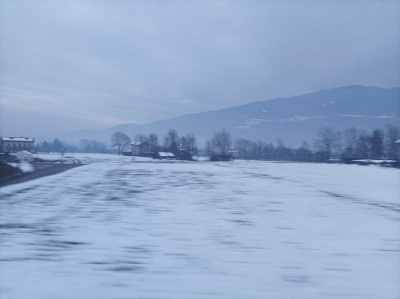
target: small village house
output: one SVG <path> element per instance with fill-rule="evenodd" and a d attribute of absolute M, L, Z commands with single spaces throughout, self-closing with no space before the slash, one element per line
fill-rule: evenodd
<path fill-rule="evenodd" d="M 154 159 L 167 160 L 175 160 L 176 158 L 176 157 L 173 153 L 169 152 L 159 152 L 155 153 L 153 157 Z"/>
<path fill-rule="evenodd" d="M 33 152 L 34 150 L 34 142 L 35 142 L 34 138 L 28 137 L 2 137 L 1 140 L 1 151 L 5 153 L 15 153 L 20 151 L 24 151 Z"/>
<path fill-rule="evenodd" d="M 148 142 L 134 142 L 132 143 L 131 144 L 131 151 L 133 156 L 137 156 L 152 157 L 158 150 L 158 146 L 156 145 L 151 144 Z"/>

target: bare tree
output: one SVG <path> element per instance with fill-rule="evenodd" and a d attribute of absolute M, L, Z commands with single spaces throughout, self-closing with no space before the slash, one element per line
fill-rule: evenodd
<path fill-rule="evenodd" d="M 180 138 L 180 149 L 186 150 L 190 152 L 191 153 L 195 153 L 197 152 L 196 141 L 195 136 L 192 134 L 188 134 Z"/>
<path fill-rule="evenodd" d="M 155 146 L 158 145 L 158 136 L 155 134 L 153 133 L 149 135 L 148 138 L 148 142 L 153 145 Z"/>
<path fill-rule="evenodd" d="M 386 154 L 388 158 L 395 159 L 398 157 L 397 147 L 395 142 L 400 139 L 400 128 L 394 125 L 389 124 L 385 126 L 386 131 L 385 138 L 385 146 Z"/>
<path fill-rule="evenodd" d="M 140 143 L 148 141 L 148 137 L 146 135 L 142 134 L 138 134 L 134 137 L 134 141 Z"/>
<path fill-rule="evenodd" d="M 172 129 L 170 129 L 167 134 L 164 140 L 164 148 L 169 151 L 175 154 L 179 153 L 178 152 L 178 145 L 179 139 L 178 135 L 176 131 Z"/>
<path fill-rule="evenodd" d="M 229 133 L 225 130 L 222 130 L 222 131 L 215 133 L 213 138 L 209 141 L 207 143 L 206 150 L 209 155 L 216 154 L 226 154 L 229 152 L 231 145 L 231 141 Z"/>
<path fill-rule="evenodd" d="M 340 149 L 341 139 L 341 134 L 330 127 L 326 126 L 325 126 L 319 130 L 317 134 L 317 138 L 315 141 L 315 145 L 317 150 L 321 152 L 323 152 L 327 154 L 328 159 L 337 154 Z"/>
<path fill-rule="evenodd" d="M 119 154 L 123 153 L 121 152 L 128 147 L 131 141 L 130 137 L 127 135 L 121 132 L 116 132 L 112 134 L 111 139 L 111 144 L 112 146 L 117 148 L 117 153 Z"/>

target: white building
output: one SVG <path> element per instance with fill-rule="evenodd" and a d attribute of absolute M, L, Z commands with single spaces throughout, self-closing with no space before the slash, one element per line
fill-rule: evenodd
<path fill-rule="evenodd" d="M 34 142 L 35 142 L 34 138 L 26 137 L 2 137 L 1 140 L 1 151 L 7 153 L 13 153 L 21 151 L 27 151 L 32 152 L 34 149 Z"/>

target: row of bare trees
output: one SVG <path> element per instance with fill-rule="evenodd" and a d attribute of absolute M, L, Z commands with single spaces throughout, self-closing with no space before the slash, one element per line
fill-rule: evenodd
<path fill-rule="evenodd" d="M 124 150 L 128 148 L 131 142 L 131 140 L 129 136 L 122 132 L 116 132 L 112 134 L 111 139 L 111 146 L 117 149 L 117 154 L 121 154 Z"/>
<path fill-rule="evenodd" d="M 56 138 L 52 141 L 47 141 L 45 140 L 36 144 L 35 149 L 36 152 L 75 152 L 98 153 L 110 153 L 112 152 L 108 147 L 106 143 L 95 141 L 96 140 L 81 139 L 78 144 L 72 144 L 66 143 Z"/>
<path fill-rule="evenodd" d="M 183 136 L 179 136 L 176 130 L 170 129 L 164 138 L 163 144 L 159 145 L 158 136 L 155 134 L 146 135 L 144 134 L 139 134 L 134 137 L 134 142 L 140 143 L 147 142 L 152 145 L 160 149 L 160 151 L 166 151 L 171 152 L 177 155 L 180 151 L 185 150 L 193 155 L 197 153 L 196 139 L 193 134 L 187 134 Z M 122 153 L 124 150 L 128 149 L 131 142 L 131 138 L 124 133 L 120 132 L 114 132 L 111 137 L 111 143 L 112 147 L 116 148 L 118 154 Z"/>
<path fill-rule="evenodd" d="M 311 146 L 305 142 L 298 148 L 288 147 L 281 140 L 274 144 L 268 144 L 262 141 L 256 142 L 244 139 L 232 140 L 228 132 L 224 130 L 215 133 L 212 139 L 207 142 L 204 153 L 210 156 L 214 154 L 224 154 L 234 149 L 237 158 L 250 159 L 300 161 L 325 161 L 331 159 L 353 160 L 358 159 L 398 159 L 399 149 L 395 142 L 400 139 L 400 128 L 394 125 L 387 125 L 369 132 L 364 131 L 354 127 L 339 131 L 327 126 L 319 129 L 314 142 Z M 134 142 L 147 142 L 156 146 L 161 151 L 168 151 L 177 154 L 182 149 L 195 156 L 198 152 L 195 135 L 191 134 L 181 136 L 174 130 L 169 130 L 160 145 L 158 135 L 154 134 L 147 135 L 141 134 L 134 136 Z M 76 145 L 70 145 L 57 139 L 51 141 L 44 141 L 36 145 L 36 152 L 86 152 L 109 153 L 113 152 L 106 143 L 83 139 Z M 111 145 L 119 154 L 128 149 L 132 139 L 123 132 L 115 132 L 111 137 Z"/>
<path fill-rule="evenodd" d="M 326 153 L 329 158 L 358 159 L 380 159 L 385 158 L 390 159 L 394 159 L 398 158 L 398 149 L 395 141 L 400 139 L 400 128 L 394 125 L 386 125 L 384 128 L 376 129 L 371 132 L 366 132 L 353 127 L 345 130 L 341 132 L 337 131 L 330 127 L 324 127 L 319 130 L 315 142 L 315 146 L 316 150 Z"/>
<path fill-rule="evenodd" d="M 244 139 L 235 140 L 233 147 L 237 152 L 237 156 L 242 159 L 298 161 L 311 162 L 323 162 L 332 159 L 336 159 L 344 161 L 349 161 L 359 159 L 398 159 L 399 151 L 396 141 L 400 139 L 400 131 L 399 127 L 392 125 L 386 125 L 384 128 L 376 129 L 371 132 L 366 132 L 353 127 L 342 131 L 338 131 L 328 126 L 320 128 L 317 133 L 313 146 L 305 142 L 298 148 L 289 147 L 284 145 L 283 141 L 280 141 L 276 144 L 267 144 L 261 141 L 255 142 Z"/>

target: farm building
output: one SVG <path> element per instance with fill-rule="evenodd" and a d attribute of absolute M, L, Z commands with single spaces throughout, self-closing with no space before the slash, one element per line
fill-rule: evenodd
<path fill-rule="evenodd" d="M 163 159 L 171 160 L 175 160 L 176 158 L 176 157 L 173 153 L 169 152 L 156 152 L 153 156 L 153 158 L 158 159 L 160 159 L 165 160 Z"/>
<path fill-rule="evenodd" d="M 158 150 L 158 146 L 156 145 L 151 144 L 148 142 L 134 142 L 132 143 L 131 144 L 131 151 L 133 156 L 137 156 L 152 157 Z"/>

